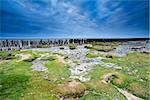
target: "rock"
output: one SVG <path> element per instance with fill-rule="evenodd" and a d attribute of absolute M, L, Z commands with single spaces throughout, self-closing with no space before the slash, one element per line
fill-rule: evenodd
<path fill-rule="evenodd" d="M 33 70 L 38 71 L 47 71 L 48 68 L 43 65 L 48 61 L 45 61 L 41 60 L 41 57 L 44 57 L 42 56 L 39 58 L 38 58 L 33 61 L 32 62 L 33 65 L 31 66 Z"/>
<path fill-rule="evenodd" d="M 48 75 L 47 74 L 42 77 L 47 80 L 48 80 Z"/>
<path fill-rule="evenodd" d="M 124 82 L 121 74 L 120 74 L 116 72 L 112 73 L 109 73 L 105 75 L 103 75 L 103 77 L 101 78 L 103 78 L 102 82 L 106 84 L 111 82 L 113 78 L 116 78 L 115 83 L 118 84 L 123 84 Z"/>
<path fill-rule="evenodd" d="M 59 99 L 60 100 L 78 100 L 78 98 L 70 97 L 64 96 Z"/>
<path fill-rule="evenodd" d="M 77 79 L 83 82 L 89 81 L 91 78 L 90 77 L 86 77 L 83 75 L 79 75 L 81 76 L 71 76 L 72 79 Z"/>
<path fill-rule="evenodd" d="M 106 84 L 109 83 L 110 83 L 111 79 L 112 81 L 113 74 L 112 73 L 108 73 L 108 74 L 103 76 L 103 78 L 102 82 Z"/>
<path fill-rule="evenodd" d="M 114 50 L 115 54 L 114 52 L 115 56 L 125 56 L 129 53 L 136 52 L 150 52 L 150 45 L 149 47 L 150 43 L 147 43 L 145 40 L 144 42 L 138 41 L 133 41 L 135 42 L 131 41 L 125 44 L 122 44 L 116 47 L 116 50 Z"/>
<path fill-rule="evenodd" d="M 75 80 L 67 82 L 66 82 L 63 84 L 59 84 L 57 88 L 57 93 L 58 91 L 61 95 L 62 93 L 63 98 L 64 96 L 68 97 L 72 97 L 74 98 L 78 97 L 83 96 L 84 93 L 86 89 L 86 87 L 84 86 L 85 85 L 80 82 Z"/>

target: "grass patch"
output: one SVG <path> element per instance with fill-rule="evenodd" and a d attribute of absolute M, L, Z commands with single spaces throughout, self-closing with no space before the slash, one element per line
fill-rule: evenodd
<path fill-rule="evenodd" d="M 129 86 L 126 88 L 130 91 L 135 95 L 142 98 L 146 100 L 149 100 L 150 95 L 149 92 L 147 90 L 149 90 L 149 86 L 147 86 L 146 82 L 145 82 L 141 84 L 140 82 L 136 81 L 129 84 Z M 146 87 L 145 87 L 146 86 Z M 147 87 L 147 88 L 146 88 Z"/>
<path fill-rule="evenodd" d="M 91 77 L 91 81 L 95 81 L 100 79 L 104 74 L 112 72 L 112 70 L 108 68 L 105 68 L 99 65 L 97 65 L 93 68 L 94 69 L 90 71 L 88 75 L 89 76 Z"/>
<path fill-rule="evenodd" d="M 8 73 L 6 74 L 2 74 L 0 75 L 1 81 L 1 86 L 0 90 L 1 94 L 0 98 L 3 99 L 7 99 L 5 98 L 10 99 L 14 99 L 19 98 L 24 91 L 27 87 L 29 80 L 29 75 L 24 73 Z"/>
<path fill-rule="evenodd" d="M 86 53 L 86 57 L 91 58 L 95 58 L 100 56 L 97 54 L 92 53 L 88 53 L 87 55 Z"/>
<path fill-rule="evenodd" d="M 5 99 L 15 99 L 13 100 L 19 99 L 24 92 L 28 85 L 30 76 L 29 70 L 30 70 L 31 63 L 22 61 L 21 62 L 17 62 L 14 60 L 6 63 L 2 63 L 0 66 L 0 87 L 1 85 L 0 89 L 0 93 L 1 93 L 0 97 L 2 100 Z"/>
<path fill-rule="evenodd" d="M 16 60 L 12 60 L 6 63 L 1 63 L 0 68 L 0 90 L 1 96 L 0 94 L 0 99 L 4 100 L 5 99 L 10 99 L 14 100 L 19 99 L 39 99 L 39 98 L 43 99 L 58 100 L 58 97 L 60 97 L 60 95 L 57 90 L 57 85 L 66 81 L 71 80 L 69 79 L 70 75 L 70 72 L 68 68 L 69 66 L 62 64 L 64 63 L 59 62 L 52 56 L 51 58 L 51 56 L 47 58 L 51 60 L 48 64 L 46 64 L 48 67 L 48 72 L 40 72 L 32 71 L 31 67 L 32 63 L 29 61 L 24 61 L 16 62 Z M 47 75 L 48 73 L 48 79 L 44 79 L 44 75 Z"/>
<path fill-rule="evenodd" d="M 54 56 L 50 56 L 46 59 L 51 61 L 56 60 L 56 57 Z"/>
<path fill-rule="evenodd" d="M 59 52 L 55 52 L 52 54 L 58 54 L 56 55 L 64 56 L 64 59 L 68 59 L 68 56 Z"/>
<path fill-rule="evenodd" d="M 106 100 L 110 97 L 107 96 L 107 98 L 104 94 L 93 91 L 87 91 L 89 92 L 78 100 L 101 100 L 99 99 L 104 100 L 102 99 Z"/>
<path fill-rule="evenodd" d="M 67 56 L 65 54 L 58 52 L 53 52 L 53 54 L 56 54 L 62 56 Z"/>
<path fill-rule="evenodd" d="M 73 64 L 74 63 L 78 65 L 80 65 L 80 62 L 76 60 L 73 60 Z"/>
<path fill-rule="evenodd" d="M 13 72 L 16 73 L 23 73 L 28 72 L 29 69 L 30 71 L 30 66 L 32 65 L 31 62 L 24 62 L 26 61 L 17 62 L 14 60 L 11 61 L 6 63 L 1 63 L 0 67 L 0 71 L 4 73 L 2 74 L 7 73 Z"/>
<path fill-rule="evenodd" d="M 31 62 L 21 61 L 22 62 L 17 62 L 14 60 L 6 63 L 2 63 L 0 66 L 0 87 L 0 94 L 1 92 L 0 98 L 1 100 L 8 99 L 14 100 L 23 99 L 23 100 L 28 99 L 39 99 L 39 98 L 43 99 L 58 100 L 57 95 L 55 91 L 55 88 L 56 84 L 54 83 L 49 82 L 49 81 L 44 79 L 43 76 L 45 73 L 33 71 L 31 69 Z"/>
<path fill-rule="evenodd" d="M 41 60 L 46 61 L 52 61 L 57 59 L 56 56 L 46 56 L 45 58 L 45 56 L 41 58 Z"/>
<path fill-rule="evenodd" d="M 29 80 L 29 84 L 27 88 L 24 93 L 23 97 L 21 98 L 24 100 L 33 99 L 33 100 L 41 98 L 42 99 L 57 100 L 58 100 L 57 94 L 56 94 L 55 90 L 56 84 L 52 83 L 47 80 L 46 81 L 43 77 L 42 79 L 43 74 L 44 74 L 46 73 L 38 72 L 32 72 L 32 76 Z"/>
<path fill-rule="evenodd" d="M 18 51 L 18 53 L 31 54 L 32 54 L 32 50 L 22 50 Z"/>
<path fill-rule="evenodd" d="M 92 49 L 92 45 L 85 45 L 84 48 L 91 49 Z"/>
<path fill-rule="evenodd" d="M 150 69 L 149 67 L 150 63 L 149 58 L 150 60 L 150 56 L 149 54 L 141 53 L 131 53 L 124 57 L 116 57 L 112 59 L 105 59 L 102 61 L 114 63 L 120 66 L 122 66 L 123 69 L 120 70 L 120 73 L 127 74 L 131 77 L 130 78 L 128 77 L 124 77 L 124 81 L 125 83 L 121 85 L 116 84 L 116 81 L 118 80 L 114 79 L 113 82 L 116 86 L 117 85 L 122 88 L 126 88 L 134 94 L 140 97 L 148 100 L 150 93 L 146 92 L 146 91 L 150 89 L 149 84 L 149 75 Z M 145 92 L 138 93 L 137 88 L 139 85 L 139 89 L 141 86 L 142 90 L 140 90 Z M 134 88 L 134 85 L 130 85 L 133 83 L 134 83 L 137 82 L 138 84 L 138 86 L 137 85 L 136 83 Z"/>
<path fill-rule="evenodd" d="M 49 73 L 49 77 L 50 75 L 49 80 L 50 80 L 54 82 L 56 81 L 61 82 L 61 81 L 69 79 L 70 75 L 69 66 L 57 61 L 58 60 L 53 60 L 55 61 L 52 61 L 46 64 L 47 68 L 48 66 Z"/>
<path fill-rule="evenodd" d="M 81 96 L 81 100 L 90 100 L 94 98 L 94 100 L 102 100 L 100 99 L 105 100 L 126 100 L 126 99 L 122 94 L 118 92 L 116 88 L 112 87 L 114 86 L 110 84 L 104 84 L 103 82 L 99 81 L 91 81 L 87 83 L 86 82 L 87 91 L 89 91 L 87 94 L 82 97 Z"/>
<path fill-rule="evenodd" d="M 149 76 L 150 67 L 149 69 L 150 61 L 150 55 L 142 53 L 131 53 L 124 57 L 116 57 L 112 59 L 103 59 L 103 61 L 108 62 L 114 63 L 120 66 L 122 66 L 123 69 L 121 71 L 125 73 L 133 76 L 139 78 L 137 79 L 142 79 L 146 81 L 150 80 L 149 79 L 148 75 Z"/>
<path fill-rule="evenodd" d="M 27 59 L 24 59 L 24 61 L 31 62 L 39 57 L 40 56 L 36 54 L 32 54 L 32 56 Z"/>
<path fill-rule="evenodd" d="M 112 49 L 116 49 L 112 46 L 103 46 L 95 45 L 91 48 L 98 51 L 108 52 L 114 50 Z"/>
<path fill-rule="evenodd" d="M 16 53 L 13 51 L 0 51 L 0 59 L 7 60 L 11 59 L 15 59 L 16 58 L 15 55 Z"/>
<path fill-rule="evenodd" d="M 116 72 L 118 73 L 112 73 L 113 76 L 112 79 L 111 83 L 116 86 L 120 88 L 125 88 L 131 83 L 137 80 L 135 79 L 137 78 L 135 78 L 131 76 L 120 73 Z"/>
<path fill-rule="evenodd" d="M 116 46 L 120 43 L 116 42 L 93 42 L 92 45 L 107 46 Z"/>
<path fill-rule="evenodd" d="M 76 49 L 76 45 L 71 44 L 70 46 L 69 44 L 69 49 L 73 50 Z"/>
<path fill-rule="evenodd" d="M 26 99 L 39 99 L 39 98 L 43 99 L 58 100 L 58 99 L 61 95 L 62 94 L 58 92 L 58 84 L 62 83 L 68 80 L 69 80 L 70 72 L 68 68 L 70 66 L 65 65 L 62 63 L 57 61 L 57 59 L 53 60 L 52 60 L 45 65 L 48 67 L 48 72 L 32 72 L 32 76 L 29 81 L 29 85 L 25 92 L 23 97 L 21 98 Z M 43 77 L 46 75 L 49 78 L 44 79 Z"/>
<path fill-rule="evenodd" d="M 110 83 L 106 84 L 101 81 L 104 79 L 104 75 L 108 74 L 109 73 L 115 73 L 115 71 L 111 69 L 102 67 L 103 66 L 98 65 L 94 67 L 94 69 L 89 72 L 88 76 L 92 78 L 91 79 L 90 81 L 85 83 L 88 91 L 90 92 L 86 95 L 82 97 L 81 96 L 81 100 L 83 99 L 84 100 L 84 99 L 89 100 L 92 98 L 91 96 L 97 100 L 101 99 L 111 99 L 109 100 L 114 99 L 124 100 L 126 99 L 122 94 L 118 92 L 116 88 L 114 88 L 114 86 Z M 98 98 L 99 96 L 99 99 Z"/>
<path fill-rule="evenodd" d="M 110 46 L 106 45 L 86 45 L 85 48 L 90 49 L 96 50 L 99 51 L 107 52 L 112 50 L 115 49 L 115 46 L 112 46 L 108 45 Z"/>

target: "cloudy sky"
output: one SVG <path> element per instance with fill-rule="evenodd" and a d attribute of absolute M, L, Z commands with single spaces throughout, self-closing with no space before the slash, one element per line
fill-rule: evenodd
<path fill-rule="evenodd" d="M 149 36 L 149 0 L 0 0 L 0 38 L 42 38 L 97 38 L 141 38 Z"/>

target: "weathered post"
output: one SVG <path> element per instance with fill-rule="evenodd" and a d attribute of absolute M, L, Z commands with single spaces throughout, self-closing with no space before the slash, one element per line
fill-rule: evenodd
<path fill-rule="evenodd" d="M 28 40 L 28 47 L 32 46 L 30 44 L 30 40 Z"/>
<path fill-rule="evenodd" d="M 73 45 L 74 43 L 74 38 L 73 40 Z"/>
<path fill-rule="evenodd" d="M 19 42 L 20 48 L 22 48 L 22 43 L 20 39 Z"/>
<path fill-rule="evenodd" d="M 69 39 L 67 39 L 67 43 L 69 46 Z"/>

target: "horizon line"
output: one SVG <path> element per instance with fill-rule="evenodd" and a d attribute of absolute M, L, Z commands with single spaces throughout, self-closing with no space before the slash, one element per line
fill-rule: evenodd
<path fill-rule="evenodd" d="M 53 37 L 48 38 L 34 37 L 5 37 L 1 38 L 0 36 L 0 40 L 7 39 L 111 39 L 109 40 L 114 39 L 150 39 L 150 37 L 139 37 L 131 38 L 133 37 L 129 38 L 131 37 L 127 38 L 128 37 L 124 38 L 108 38 L 110 37 L 106 38 L 80 38 L 82 37 L 78 38 L 53 38 L 55 37 L 51 38 Z"/>

